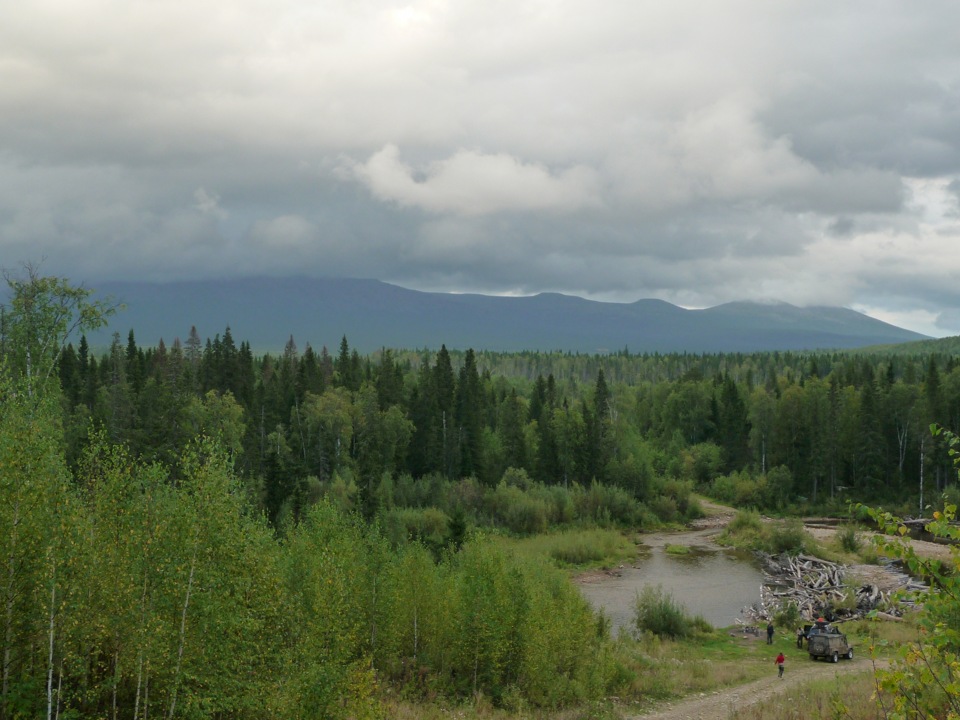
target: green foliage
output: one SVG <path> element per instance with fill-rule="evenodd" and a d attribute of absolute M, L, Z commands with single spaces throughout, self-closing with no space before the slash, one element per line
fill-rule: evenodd
<path fill-rule="evenodd" d="M 691 446 L 682 453 L 682 464 L 681 477 L 692 482 L 696 486 L 706 486 L 718 475 L 722 465 L 722 449 L 712 442 L 706 442 Z"/>
<path fill-rule="evenodd" d="M 5 269 L 4 274 L 11 296 L 9 308 L 5 308 L 2 331 L 3 342 L 0 346 L 3 360 L 14 376 L 25 379 L 24 390 L 30 395 L 56 376 L 57 365 L 69 337 L 75 332 L 82 332 L 102 327 L 117 308 L 107 300 L 91 300 L 92 291 L 82 287 L 74 287 L 67 279 L 40 275 L 38 267 L 28 264 L 23 266 L 24 276 L 18 277 Z"/>
<path fill-rule="evenodd" d="M 772 554 L 786 553 L 797 554 L 804 551 L 810 538 L 805 531 L 802 523 L 799 519 L 793 518 L 785 521 L 773 523 L 769 526 L 766 536 L 765 549 Z"/>
<path fill-rule="evenodd" d="M 763 530 L 763 521 L 758 511 L 750 509 L 738 511 L 727 527 L 727 530 L 732 533 L 748 532 L 759 533 Z"/>
<path fill-rule="evenodd" d="M 918 556 L 912 546 L 901 540 L 909 531 L 894 514 L 882 510 L 866 508 L 885 536 L 877 541 L 883 552 L 899 558 L 912 573 L 929 577 L 933 589 L 916 598 L 923 603 L 923 611 L 919 616 L 919 633 L 915 641 L 901 644 L 896 662 L 888 669 L 877 672 L 879 686 L 893 695 L 890 704 L 893 717 L 960 717 L 960 546 L 952 544 L 949 563 L 934 562 Z M 957 506 L 946 502 L 943 510 L 934 512 L 932 521 L 925 528 L 936 537 L 954 541 L 960 540 L 960 531 L 955 524 Z M 934 425 L 931 429 L 935 437 L 944 437 L 949 454 L 960 469 L 960 438 Z"/>
<path fill-rule="evenodd" d="M 581 520 L 594 522 L 602 526 L 611 524 L 634 525 L 639 521 L 641 512 L 640 507 L 636 500 L 626 491 L 616 487 L 605 486 L 595 482 L 584 488 L 574 487 L 572 494 L 573 504 L 576 517 Z"/>
<path fill-rule="evenodd" d="M 634 620 L 635 628 L 642 633 L 649 633 L 662 637 L 674 639 L 687 637 L 696 632 L 709 631 L 713 629 L 700 617 L 692 617 L 687 614 L 685 608 L 659 586 L 645 586 L 637 595 Z"/>
<path fill-rule="evenodd" d="M 72 609 L 76 598 L 74 578 L 81 572 L 82 555 L 77 546 L 79 526 L 73 520 L 78 507 L 71 496 L 65 467 L 58 443 L 59 433 L 57 407 L 52 397 L 31 393 L 38 388 L 28 377 L 11 378 L 5 363 L 0 363 L 0 564 L 0 603 L 3 627 L 0 636 L 2 647 L 2 692 L 0 706 L 4 713 L 21 712 L 25 717 L 41 715 L 47 700 L 46 677 L 51 668 L 50 658 L 36 652 L 36 646 L 58 641 L 63 630 L 56 622 L 68 608 Z M 76 615 L 72 611 L 63 623 L 76 622 Z"/>
<path fill-rule="evenodd" d="M 739 511 L 720 536 L 720 541 L 725 544 L 746 549 L 762 551 L 771 554 L 787 553 L 796 554 L 804 551 L 813 539 L 806 533 L 801 522 L 797 519 L 765 522 L 755 510 Z"/>
<path fill-rule="evenodd" d="M 548 547 L 548 555 L 562 565 L 576 566 L 614 564 L 636 551 L 633 545 L 625 541 L 622 535 L 614 531 L 596 529 L 573 531 L 556 535 L 545 536 Z"/>
<path fill-rule="evenodd" d="M 354 519 L 344 516 L 329 503 L 319 503 L 306 515 L 303 522 L 288 535 L 284 574 L 290 635 L 286 659 L 291 676 L 284 688 L 283 704 L 300 708 L 306 718 L 348 718 L 355 712 L 369 713 L 374 691 L 373 679 L 364 670 L 369 667 L 369 636 L 372 590 L 377 571 L 363 530 Z M 350 699 L 346 708 L 343 699 Z"/>
<path fill-rule="evenodd" d="M 781 604 L 773 614 L 773 621 L 776 626 L 782 628 L 796 628 L 804 623 L 796 603 L 788 601 Z"/>
<path fill-rule="evenodd" d="M 393 546 L 399 547 L 410 541 L 419 541 L 430 547 L 437 549 L 441 548 L 445 543 L 451 520 L 442 510 L 432 508 L 393 508 L 380 515 L 380 522 L 383 533 Z"/>
<path fill-rule="evenodd" d="M 842 549 L 847 552 L 853 553 L 857 553 L 861 550 L 863 543 L 860 533 L 856 525 L 848 523 L 840 526 L 836 533 L 836 538 Z"/>
<path fill-rule="evenodd" d="M 710 485 L 710 494 L 717 499 L 739 508 L 759 508 L 765 506 L 767 494 L 767 484 L 765 475 L 755 475 L 747 471 L 736 471 L 728 475 L 717 477 Z"/>
<path fill-rule="evenodd" d="M 545 500 L 534 496 L 515 485 L 509 485 L 502 480 L 493 493 L 489 495 L 488 506 L 491 514 L 495 521 L 512 532 L 520 534 L 534 534 L 544 532 L 548 525 L 550 507 Z"/>

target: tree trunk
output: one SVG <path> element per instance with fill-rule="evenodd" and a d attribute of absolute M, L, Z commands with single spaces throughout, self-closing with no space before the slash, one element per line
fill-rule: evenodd
<path fill-rule="evenodd" d="M 54 720 L 59 720 L 60 700 L 62 696 L 63 667 L 63 662 L 62 658 L 59 665 L 57 689 L 56 694 L 57 700 L 55 706 Z"/>
<path fill-rule="evenodd" d="M 116 644 L 114 656 L 114 678 L 112 692 L 112 716 L 113 720 L 117 720 L 118 707 L 117 704 L 117 696 L 120 677 L 120 669 L 119 665 L 120 659 L 120 651 L 119 647 L 120 641 L 118 636 L 115 640 Z"/>
<path fill-rule="evenodd" d="M 141 645 L 138 652 L 138 661 L 137 680 L 133 720 L 138 720 L 139 714 L 140 696 L 143 679 L 144 659 L 144 651 L 143 647 L 144 637 L 141 637 L 140 643 Z M 147 578 L 147 570 L 144 568 L 144 576 L 143 587 L 141 597 L 141 633 L 145 622 L 147 589 L 148 585 Z"/>
<path fill-rule="evenodd" d="M 14 507 L 12 529 L 10 540 L 10 551 L 8 557 L 6 598 L 5 599 L 5 627 L 2 676 L 2 695 L 0 695 L 0 720 L 6 720 L 6 711 L 12 661 L 13 627 L 15 603 L 16 559 L 15 555 L 18 537 L 18 531 L 20 519 L 19 514 L 20 504 L 18 499 Z"/>
<path fill-rule="evenodd" d="M 761 474 L 764 475 L 766 474 L 766 443 L 765 434 L 761 436 Z"/>
<path fill-rule="evenodd" d="M 143 652 L 141 648 L 138 658 L 137 680 L 136 687 L 133 720 L 138 720 L 139 716 L 139 710 L 141 689 L 143 680 Z"/>
<path fill-rule="evenodd" d="M 179 687 L 180 675 L 185 644 L 185 630 L 195 571 L 199 542 L 199 538 L 197 538 L 194 545 L 189 576 L 181 618 L 177 659 L 175 666 L 172 695 L 167 719 L 171 720 L 174 716 Z"/>
<path fill-rule="evenodd" d="M 907 448 L 908 430 L 906 426 L 897 429 L 898 447 L 898 476 L 901 486 L 903 483 L 904 467 Z"/>
<path fill-rule="evenodd" d="M 56 564 L 54 561 L 51 583 L 51 589 L 50 606 L 48 616 L 48 657 L 47 680 L 47 720 L 52 720 L 53 710 L 53 685 L 54 663 L 55 633 L 56 601 Z"/>
<path fill-rule="evenodd" d="M 925 436 L 921 434 L 920 455 L 920 462 L 919 485 L 920 494 L 919 507 L 919 517 L 923 517 L 923 507 L 924 471 L 924 454 Z"/>

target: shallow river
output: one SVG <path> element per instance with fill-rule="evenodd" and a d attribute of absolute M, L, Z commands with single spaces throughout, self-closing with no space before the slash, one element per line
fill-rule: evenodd
<path fill-rule="evenodd" d="M 637 594 L 645 585 L 660 586 L 693 615 L 699 614 L 716 627 L 726 627 L 734 624 L 738 618 L 742 619 L 741 609 L 759 601 L 763 576 L 750 555 L 719 548 L 711 540 L 716 531 L 700 531 L 671 534 L 655 534 L 643 537 L 639 555 L 635 562 L 620 569 L 620 576 L 604 576 L 580 583 L 584 595 L 594 607 L 604 609 L 612 623 L 614 634 L 621 627 L 631 627 Z M 689 546 L 689 554 L 666 553 L 667 544 Z"/>

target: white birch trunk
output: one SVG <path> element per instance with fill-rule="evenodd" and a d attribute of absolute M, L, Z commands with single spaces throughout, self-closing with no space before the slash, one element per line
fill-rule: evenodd
<path fill-rule="evenodd" d="M 48 628 L 48 658 L 47 681 L 47 720 L 52 720 L 53 710 L 53 682 L 54 660 L 55 636 L 56 598 L 56 565 L 54 562 L 51 583 L 51 589 L 50 606 L 48 615 L 49 619 Z"/>
<path fill-rule="evenodd" d="M 924 455 L 925 435 L 921 434 L 920 455 L 920 468 L 919 487 L 920 491 L 919 508 L 919 517 L 923 517 L 924 502 L 923 501 L 924 479 Z"/>
<path fill-rule="evenodd" d="M 184 603 L 182 611 L 177 659 L 174 675 L 174 683 L 168 715 L 168 719 L 171 720 L 174 716 L 177 700 L 179 687 L 180 675 L 185 644 L 185 629 L 192 589 L 192 584 L 194 579 L 199 540 L 197 539 L 194 546 Z"/>

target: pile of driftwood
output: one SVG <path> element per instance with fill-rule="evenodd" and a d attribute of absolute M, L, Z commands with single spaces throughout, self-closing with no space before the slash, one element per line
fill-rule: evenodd
<path fill-rule="evenodd" d="M 921 590 L 927 587 L 890 565 L 876 571 L 882 572 L 882 584 L 858 581 L 848 567 L 807 555 L 791 556 L 785 554 L 778 556 L 764 556 L 765 572 L 769 582 L 761 586 L 761 600 L 742 613 L 752 622 L 769 621 L 785 602 L 795 603 L 803 619 L 808 620 L 824 617 L 831 621 L 857 619 L 875 610 L 894 617 L 901 615 L 905 605 L 911 604 L 909 600 L 899 599 L 894 603 L 893 594 L 899 590 Z"/>

